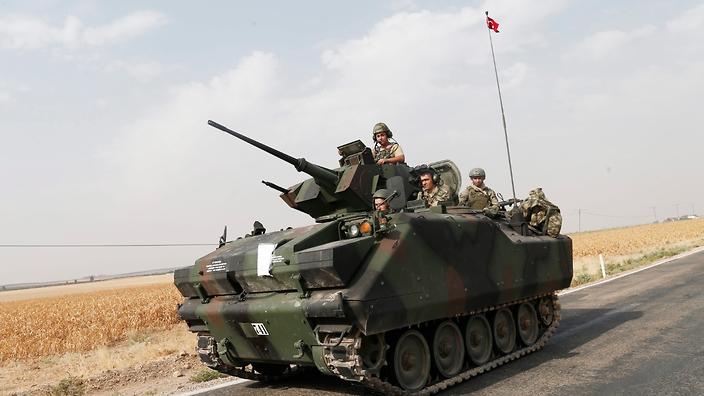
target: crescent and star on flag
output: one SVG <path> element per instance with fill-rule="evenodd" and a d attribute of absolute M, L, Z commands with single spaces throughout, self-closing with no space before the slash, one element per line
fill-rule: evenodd
<path fill-rule="evenodd" d="M 499 33 L 498 26 L 499 28 L 499 23 L 497 22 L 493 19 L 488 16 L 488 11 L 485 11 L 486 15 L 486 19 L 487 27 L 497 33 Z"/>

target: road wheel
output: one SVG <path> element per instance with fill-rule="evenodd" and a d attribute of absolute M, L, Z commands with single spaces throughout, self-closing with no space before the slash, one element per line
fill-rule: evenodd
<path fill-rule="evenodd" d="M 429 377 L 430 369 L 430 354 L 428 345 L 423 335 L 418 330 L 408 330 L 401 335 L 396 344 L 394 350 L 394 372 L 397 381 L 402 388 L 409 391 L 416 391 L 422 389 L 425 385 Z"/>
<path fill-rule="evenodd" d="M 471 360 L 475 365 L 479 366 L 487 362 L 491 356 L 493 340 L 492 337 L 492 332 L 488 321 L 484 315 L 481 314 L 472 316 L 467 323 L 465 334 L 465 340 L 467 352 Z"/>
<path fill-rule="evenodd" d="M 435 331 L 433 342 L 433 356 L 436 367 L 439 373 L 446 378 L 452 377 L 460 371 L 464 362 L 464 340 L 461 332 L 458 326 L 452 320 L 446 320 L 438 325 Z"/>
<path fill-rule="evenodd" d="M 552 322 L 554 318 L 554 307 L 552 299 L 549 297 L 543 297 L 540 301 L 538 305 L 538 310 L 539 316 L 542 322 L 545 326 L 549 326 Z"/>
<path fill-rule="evenodd" d="M 521 303 L 517 312 L 517 327 L 519 336 L 523 343 L 528 346 L 533 344 L 537 340 L 539 328 L 538 327 L 538 319 L 537 314 L 533 306 L 529 303 Z"/>
<path fill-rule="evenodd" d="M 376 375 L 384 364 L 385 362 L 385 356 L 387 349 L 383 334 L 374 334 L 376 335 L 365 336 L 362 340 L 361 347 L 359 353 L 362 359 L 364 369 Z"/>
<path fill-rule="evenodd" d="M 496 314 L 494 318 L 493 329 L 493 333 L 495 344 L 502 353 L 507 354 L 513 351 L 516 343 L 516 329 L 511 311 L 507 308 L 501 308 Z"/>

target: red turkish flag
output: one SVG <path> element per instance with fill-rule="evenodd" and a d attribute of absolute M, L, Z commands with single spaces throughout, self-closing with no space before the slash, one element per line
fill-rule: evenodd
<path fill-rule="evenodd" d="M 494 31 L 494 32 L 499 33 L 498 26 L 499 28 L 499 23 L 494 20 L 487 15 L 487 20 L 486 20 L 488 28 Z"/>

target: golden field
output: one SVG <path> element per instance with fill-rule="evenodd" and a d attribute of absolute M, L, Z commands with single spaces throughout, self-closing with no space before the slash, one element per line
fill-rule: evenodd
<path fill-rule="evenodd" d="M 569 235 L 573 240 L 573 254 L 575 259 L 602 254 L 606 256 L 623 256 L 641 252 L 646 252 L 655 248 L 662 248 L 688 241 L 700 240 L 704 239 L 704 219 L 689 220 L 636 226 L 624 228 L 612 229 L 578 233 Z"/>
<path fill-rule="evenodd" d="M 108 282 L 94 282 L 88 285 L 72 285 L 0 293 L 0 362 L 89 351 L 128 340 L 132 337 L 173 329 L 179 322 L 175 307 L 182 299 L 173 284 L 171 274 L 157 277 L 145 277 Z M 575 263 L 575 273 L 598 271 L 598 254 L 603 253 L 608 263 L 621 258 L 642 255 L 656 249 L 669 248 L 676 246 L 690 248 L 704 243 L 704 219 L 700 219 L 572 234 Z"/>
<path fill-rule="evenodd" d="M 77 294 L 69 294 L 33 299 L 0 302 L 0 354 L 0 362 L 8 360 L 55 355 L 71 352 L 78 352 L 91 350 L 101 346 L 110 346 L 142 331 L 161 330 L 169 329 L 179 322 L 176 310 L 177 303 L 181 301 L 180 294 L 170 282 L 155 285 L 120 288 L 112 290 L 100 290 Z M 45 293 L 44 289 L 37 292 Z"/>
<path fill-rule="evenodd" d="M 592 281 L 602 277 L 600 267 L 599 254 L 602 254 L 605 262 L 607 275 L 631 269 L 662 258 L 674 255 L 693 248 L 704 245 L 704 219 L 694 219 L 681 221 L 644 225 L 571 234 L 569 235 L 573 240 L 574 273 L 573 286 Z"/>

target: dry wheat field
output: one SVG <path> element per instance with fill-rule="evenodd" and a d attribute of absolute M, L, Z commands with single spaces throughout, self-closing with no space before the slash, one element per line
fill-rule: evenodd
<path fill-rule="evenodd" d="M 16 301 L 0 302 L 0 362 L 15 359 L 31 358 L 92 350 L 100 346 L 108 346 L 124 340 L 132 333 L 138 331 L 171 329 L 178 321 L 176 306 L 180 300 L 180 294 L 170 282 L 154 285 L 133 287 Z"/>
<path fill-rule="evenodd" d="M 45 291 L 36 288 L 37 295 L 46 297 L 28 299 L 31 290 L 25 291 L 17 299 L 0 298 L 0 363 L 4 362 L 74 352 L 88 351 L 123 341 L 136 331 L 161 331 L 173 328 L 178 322 L 176 306 L 182 298 L 166 276 L 159 284 L 144 285 L 136 278 L 134 287 L 121 283 L 119 288 L 75 293 L 68 287 L 47 297 Z M 580 233 L 571 235 L 574 242 L 575 268 L 580 259 L 590 259 L 601 253 L 609 257 L 632 255 L 654 249 L 688 242 L 694 246 L 704 240 L 704 219 L 701 219 Z M 96 282 L 94 287 L 100 287 L 100 282 Z M 105 287 L 112 287 L 106 282 Z"/>
<path fill-rule="evenodd" d="M 695 241 L 704 239 L 704 219 L 681 221 L 643 225 L 624 228 L 612 229 L 578 233 L 569 235 L 573 240 L 573 254 L 575 259 L 583 257 L 595 256 L 599 254 L 614 256 L 623 256 L 650 251 L 654 249 L 663 248 L 689 241 Z"/>

